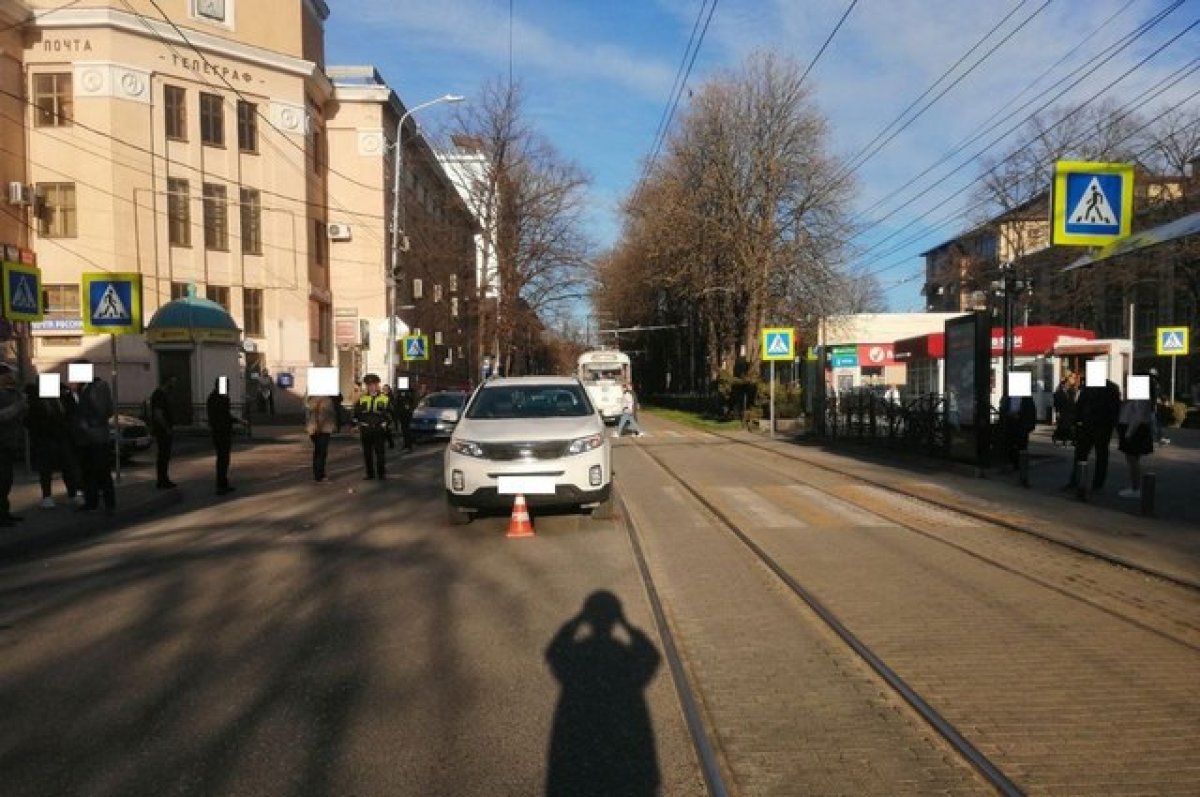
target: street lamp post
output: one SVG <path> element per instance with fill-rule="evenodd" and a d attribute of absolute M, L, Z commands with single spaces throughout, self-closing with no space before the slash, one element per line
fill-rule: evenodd
<path fill-rule="evenodd" d="M 464 96 L 448 94 L 418 105 L 406 111 L 398 120 L 396 128 L 392 194 L 390 266 L 387 278 L 387 296 L 388 328 L 386 362 L 388 384 L 395 388 L 395 353 L 397 333 L 396 324 L 396 288 L 398 280 L 399 256 L 401 249 L 407 250 L 407 240 L 401 229 L 402 217 L 401 175 L 403 170 L 403 126 L 412 114 L 427 107 L 441 103 L 457 103 L 463 100 Z"/>

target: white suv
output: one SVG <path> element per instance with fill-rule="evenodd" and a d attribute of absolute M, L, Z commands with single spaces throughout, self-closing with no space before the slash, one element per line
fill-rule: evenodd
<path fill-rule="evenodd" d="M 444 476 L 449 520 L 453 524 L 469 523 L 472 509 L 510 509 L 516 494 L 524 495 L 529 506 L 574 506 L 590 510 L 594 519 L 612 517 L 612 467 L 611 442 L 605 426 L 581 382 L 575 377 L 526 376 L 491 379 L 480 386 L 470 399 L 452 435 L 444 458 Z"/>

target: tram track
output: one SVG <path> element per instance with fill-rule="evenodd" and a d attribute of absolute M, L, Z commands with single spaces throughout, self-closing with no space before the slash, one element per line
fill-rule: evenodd
<path fill-rule="evenodd" d="M 977 737 L 973 719 L 967 719 L 969 730 L 964 732 L 935 708 L 935 703 L 899 674 L 899 669 L 853 630 L 857 627 L 837 614 L 819 591 L 810 588 L 757 539 L 750 530 L 771 519 L 769 508 L 745 506 L 745 502 L 754 492 L 742 487 L 723 487 L 724 496 L 711 496 L 701 481 L 691 482 L 666 457 L 675 445 L 638 445 L 634 450 L 646 458 L 709 517 L 734 538 L 766 570 L 846 645 L 893 693 L 901 698 L 963 761 L 967 762 L 990 787 L 1003 794 L 1023 794 L 1020 779 L 995 762 L 996 747 L 989 741 L 982 752 L 971 740 Z M 1115 564 L 1110 557 L 1094 557 L 1091 552 L 1034 534 L 1031 539 L 1009 535 L 1009 544 L 1026 550 L 1040 542 L 1054 545 L 1035 555 L 1060 565 L 1064 555 L 1078 557 L 1084 564 L 1077 565 L 1085 575 L 1078 585 L 1050 578 L 1023 570 L 1020 558 L 1011 562 L 974 547 L 970 535 L 966 541 L 932 531 L 868 503 L 855 503 L 863 512 L 879 517 L 885 524 L 944 547 L 1013 578 L 1022 579 L 1034 588 L 1074 602 L 1127 626 L 1131 633 L 1148 633 L 1173 646 L 1185 657 L 1200 652 L 1194 626 L 1184 626 L 1182 634 L 1172 633 L 1171 622 L 1148 622 L 1135 611 L 1125 611 L 1113 606 L 1109 595 L 1090 596 L 1087 592 L 1095 586 L 1087 575 Z M 778 481 L 793 483 L 812 493 L 823 488 L 818 483 L 804 480 L 786 469 L 797 464 L 812 466 L 873 491 L 886 491 L 931 508 L 934 513 L 953 513 L 964 520 L 962 531 L 971 520 L 971 532 L 980 532 L 990 526 L 1011 527 L 980 511 L 963 512 L 949 502 L 934 501 L 913 490 L 898 490 L 892 485 L 782 452 L 771 446 L 746 443 L 723 436 L 750 465 L 770 471 Z M 721 772 L 722 751 L 714 741 L 716 730 L 705 725 L 713 720 L 698 709 L 704 702 L 690 693 L 688 682 L 689 667 L 682 659 L 671 667 L 685 712 L 697 714 L 688 720 L 707 779 L 707 771 Z M 664 641 L 673 633 L 667 618 L 671 614 L 661 606 L 640 537 L 643 533 L 622 498 L 622 512 L 654 610 Z M 1195 587 L 1185 582 L 1140 569 L 1134 574 L 1123 572 L 1126 568 L 1118 567 L 1108 571 L 1114 579 L 1125 579 L 1126 586 L 1135 575 L 1146 575 L 1159 593 L 1179 589 L 1177 606 L 1189 607 Z M 737 508 L 727 512 L 720 499 L 739 502 Z M 672 640 L 667 648 L 675 657 L 683 646 Z M 851 502 L 845 493 L 829 500 L 834 503 Z M 1028 775 L 1028 762 L 1015 771 Z M 738 466 L 728 461 L 728 454 L 721 455 L 734 471 Z M 773 486 L 772 490 L 802 489 Z M 776 455 L 778 459 L 762 456 L 763 452 Z M 957 712 L 959 721 L 964 717 L 960 706 Z M 713 794 L 730 793 L 711 788 Z M 928 673 L 910 673 L 927 678 Z M 1121 596 L 1120 586 L 1114 594 Z"/>
<path fill-rule="evenodd" d="M 963 515 L 978 521 L 1025 534 L 1048 543 L 1080 554 L 1159 579 L 1196 592 L 1200 592 L 1200 581 L 1180 577 L 1174 574 L 1077 542 L 1066 540 L 1045 534 L 1034 528 L 988 512 L 969 507 L 953 505 L 897 485 L 883 482 L 809 458 L 782 451 L 776 447 L 753 441 L 748 441 L 720 432 L 708 432 L 713 435 L 732 444 L 769 452 L 791 461 L 818 468 L 823 471 L 904 495 L 909 498 Z"/>
<path fill-rule="evenodd" d="M 779 563 L 719 508 L 673 471 L 661 458 L 644 448 L 642 452 L 723 525 L 731 533 L 863 661 L 931 727 L 999 794 L 1014 796 L 1025 794 L 1003 771 L 978 749 L 867 645 L 863 642 L 821 601 L 787 572 Z M 630 519 L 630 514 L 623 505 L 622 512 L 638 566 L 664 647 L 688 727 L 692 737 L 706 782 L 713 797 L 723 797 L 732 793 L 725 782 L 719 753 L 699 707 L 701 702 L 693 688 L 643 550 L 638 531 Z"/>

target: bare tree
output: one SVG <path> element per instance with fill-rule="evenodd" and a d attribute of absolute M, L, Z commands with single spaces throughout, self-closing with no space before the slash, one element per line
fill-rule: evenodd
<path fill-rule="evenodd" d="M 455 142 L 479 155 L 469 187 L 469 200 L 481 225 L 483 275 L 478 279 L 478 307 L 491 309 L 491 319 L 480 319 L 480 352 L 494 349 L 506 374 L 522 369 L 532 359 L 513 356 L 517 348 L 528 348 L 544 327 L 542 316 L 549 318 L 586 295 L 591 276 L 589 257 L 592 245 L 582 228 L 587 177 L 578 166 L 563 159 L 551 144 L 525 123 L 521 86 L 493 80 L 482 88 L 475 101 L 459 112 Z"/>
<path fill-rule="evenodd" d="M 710 379 L 740 362 L 744 377 L 756 380 L 760 367 L 759 332 L 765 326 L 789 324 L 835 292 L 849 234 L 847 207 L 853 184 L 835 179 L 841 165 L 828 151 L 828 126 L 812 102 L 797 63 L 769 53 L 752 56 L 740 69 L 719 76 L 695 92 L 690 105 L 665 145 L 663 157 L 627 204 L 624 237 L 602 273 L 597 305 L 612 306 L 625 291 L 619 286 L 634 278 L 643 289 L 639 305 L 648 322 L 685 325 L 704 349 L 702 359 Z M 688 344 L 689 358 L 698 356 L 695 339 Z"/>

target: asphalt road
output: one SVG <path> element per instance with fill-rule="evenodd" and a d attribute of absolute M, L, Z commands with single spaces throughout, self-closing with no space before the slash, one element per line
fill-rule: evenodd
<path fill-rule="evenodd" d="M 274 446 L 266 463 L 237 460 L 238 500 L 192 500 L 166 517 L 126 528 L 69 551 L 0 569 L 0 791 L 5 795 L 480 795 L 586 794 L 616 778 L 637 786 L 630 794 L 701 794 L 701 781 L 626 536 L 617 523 L 572 516 L 536 517 L 536 539 L 506 540 L 507 517 L 485 518 L 461 529 L 446 526 L 440 488 L 440 448 L 426 447 L 400 461 L 388 483 L 361 482 L 352 439 L 335 454 L 335 483 L 316 486 L 302 474 L 308 445 Z M 589 635 L 616 605 L 625 619 L 611 635 Z M 279 462 L 298 469 L 281 475 Z"/>

